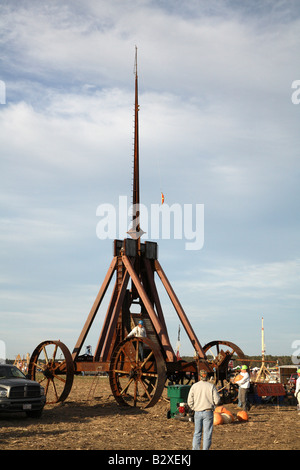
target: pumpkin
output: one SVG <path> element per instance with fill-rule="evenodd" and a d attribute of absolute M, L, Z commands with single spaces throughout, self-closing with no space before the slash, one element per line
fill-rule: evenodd
<path fill-rule="evenodd" d="M 232 423 L 234 420 L 234 415 L 231 413 L 232 412 L 226 409 L 227 410 L 222 412 L 226 414 L 231 418 Z"/>
<path fill-rule="evenodd" d="M 237 413 L 237 417 L 239 421 L 244 422 L 248 421 L 249 417 L 248 418 L 248 413 L 245 411 L 240 411 Z"/>
<path fill-rule="evenodd" d="M 213 425 L 219 425 L 223 424 L 223 419 L 221 413 L 215 412 L 214 412 L 213 421 Z"/>
<path fill-rule="evenodd" d="M 218 413 L 220 413 L 224 412 L 225 408 L 223 406 L 220 406 L 216 407 L 214 411 Z"/>
<path fill-rule="evenodd" d="M 244 375 L 240 374 L 236 376 L 233 381 L 235 383 L 242 379 L 244 377 L 242 376 Z"/>
<path fill-rule="evenodd" d="M 224 422 L 233 422 L 234 420 L 234 416 L 229 410 L 222 406 L 218 406 L 217 408 L 216 406 L 215 412 L 221 413 L 222 415 L 225 414 L 229 416 L 230 420 L 230 421 L 225 417 Z"/>

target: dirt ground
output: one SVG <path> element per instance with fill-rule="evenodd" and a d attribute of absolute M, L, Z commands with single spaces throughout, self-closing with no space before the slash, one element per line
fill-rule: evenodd
<path fill-rule="evenodd" d="M 94 377 L 75 377 L 70 395 L 64 403 L 46 406 L 42 417 L 38 419 L 29 418 L 22 414 L 0 414 L 0 450 L 161 450 L 173 450 L 180 451 L 191 450 L 192 439 L 194 426 L 192 422 L 178 420 L 174 418 L 168 419 L 167 415 L 170 405 L 165 395 L 154 407 L 143 410 L 119 406 L 112 395 L 107 378 L 103 377 L 97 379 L 97 385 L 93 397 L 89 395 Z M 300 416 L 296 410 L 296 406 L 256 405 L 250 409 L 248 422 L 242 423 L 236 420 L 232 423 L 214 427 L 211 450 L 300 450 Z M 235 415 L 239 410 L 235 404 L 224 405 Z"/>

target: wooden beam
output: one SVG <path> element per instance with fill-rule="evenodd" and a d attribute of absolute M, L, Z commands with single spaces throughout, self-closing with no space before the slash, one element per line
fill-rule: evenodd
<path fill-rule="evenodd" d="M 174 291 L 163 270 L 158 260 L 154 260 L 155 269 L 163 284 L 176 311 L 189 338 L 194 348 L 198 354 L 200 358 L 206 358 L 205 353 L 195 333 Z"/>
<path fill-rule="evenodd" d="M 104 342 L 101 354 L 101 361 L 105 361 L 109 360 L 109 352 L 112 345 L 113 337 L 116 331 L 117 322 L 121 310 L 125 295 L 127 286 L 129 279 L 129 275 L 128 271 L 125 271 L 122 282 L 115 305 L 113 312 L 111 316 L 107 331 Z"/>
<path fill-rule="evenodd" d="M 150 260 L 145 258 L 144 261 L 144 265 L 146 269 L 147 277 L 152 294 L 158 317 L 165 331 L 166 337 L 168 341 L 169 345 L 169 349 L 172 354 L 172 357 L 168 360 L 172 361 L 176 361 L 176 357 L 170 342 L 164 317 L 159 297 L 155 283 L 154 278 L 154 274 L 153 270 L 151 266 Z"/>
<path fill-rule="evenodd" d="M 111 317 L 116 302 L 118 291 L 118 287 L 117 282 L 116 280 L 109 305 L 107 311 L 106 315 L 102 328 L 97 345 L 95 350 L 94 359 L 95 361 L 99 361 L 101 351 L 103 347 L 107 333 Z"/>
<path fill-rule="evenodd" d="M 73 361 L 75 361 L 81 349 L 83 344 L 92 324 L 105 294 L 110 283 L 112 277 L 115 270 L 117 261 L 117 257 L 114 257 L 111 263 L 104 280 L 96 298 L 87 319 L 85 323 L 82 331 L 73 350 L 72 357 Z"/>
<path fill-rule="evenodd" d="M 173 355 L 169 344 L 167 332 L 166 332 L 157 316 L 152 304 L 140 280 L 133 267 L 131 262 L 125 254 L 122 259 L 125 266 L 129 273 L 131 278 L 144 305 L 147 311 L 152 322 L 154 328 L 164 350 L 167 356 L 168 360 L 173 360 Z"/>

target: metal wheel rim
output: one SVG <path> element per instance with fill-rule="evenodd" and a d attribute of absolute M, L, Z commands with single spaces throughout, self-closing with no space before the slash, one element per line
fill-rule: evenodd
<path fill-rule="evenodd" d="M 52 404 L 64 401 L 70 393 L 72 387 L 74 376 L 74 368 L 71 353 L 64 343 L 57 341 L 48 340 L 43 342 L 38 345 L 32 354 L 29 365 L 29 374 L 31 379 L 37 381 L 45 388 L 46 404 Z M 50 346 L 54 349 L 49 356 L 49 347 L 47 350 L 47 346 Z M 58 353 L 63 354 L 63 359 L 58 357 Z"/>
<path fill-rule="evenodd" d="M 231 342 L 222 340 L 215 340 L 206 344 L 203 348 L 203 349 L 205 353 L 209 351 L 209 349 L 210 349 L 215 346 L 217 347 L 217 351 L 219 354 L 219 345 L 225 345 L 229 347 L 233 350 L 232 353 L 232 354 L 236 353 L 240 359 L 245 358 L 245 356 L 242 350 L 235 344 Z"/>

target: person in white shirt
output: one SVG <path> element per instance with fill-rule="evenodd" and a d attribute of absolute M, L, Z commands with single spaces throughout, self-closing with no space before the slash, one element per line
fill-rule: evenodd
<path fill-rule="evenodd" d="M 206 370 L 200 369 L 200 380 L 191 386 L 188 396 L 187 401 L 189 407 L 194 413 L 194 431 L 192 447 L 193 450 L 200 450 L 201 439 L 203 430 L 203 450 L 209 450 L 211 445 L 213 428 L 213 412 L 216 405 L 220 404 L 221 399 L 214 384 L 207 382 L 207 374 Z"/>
<path fill-rule="evenodd" d="M 140 338 L 145 337 L 147 336 L 145 326 L 144 328 L 143 321 L 141 320 L 139 320 L 138 325 L 133 328 L 126 338 L 135 337 Z M 139 345 L 139 351 L 140 359 L 143 361 L 144 356 L 143 345 L 141 342 Z"/>
<path fill-rule="evenodd" d="M 235 383 L 239 385 L 239 401 L 241 402 L 241 406 L 244 411 L 248 411 L 250 407 L 249 404 L 248 399 L 248 395 L 250 387 L 250 376 L 247 370 L 248 369 L 246 365 L 243 365 L 241 371 L 242 378 Z"/>
<path fill-rule="evenodd" d="M 297 406 L 297 410 L 300 411 L 300 367 L 297 371 L 298 377 L 296 381 L 295 393 L 295 397 L 296 397 L 298 403 Z"/>
<path fill-rule="evenodd" d="M 139 320 L 138 325 L 134 327 L 131 331 L 127 336 L 127 338 L 129 338 L 133 336 L 138 337 L 147 337 L 145 328 L 143 325 L 143 321 L 141 320 Z"/>

